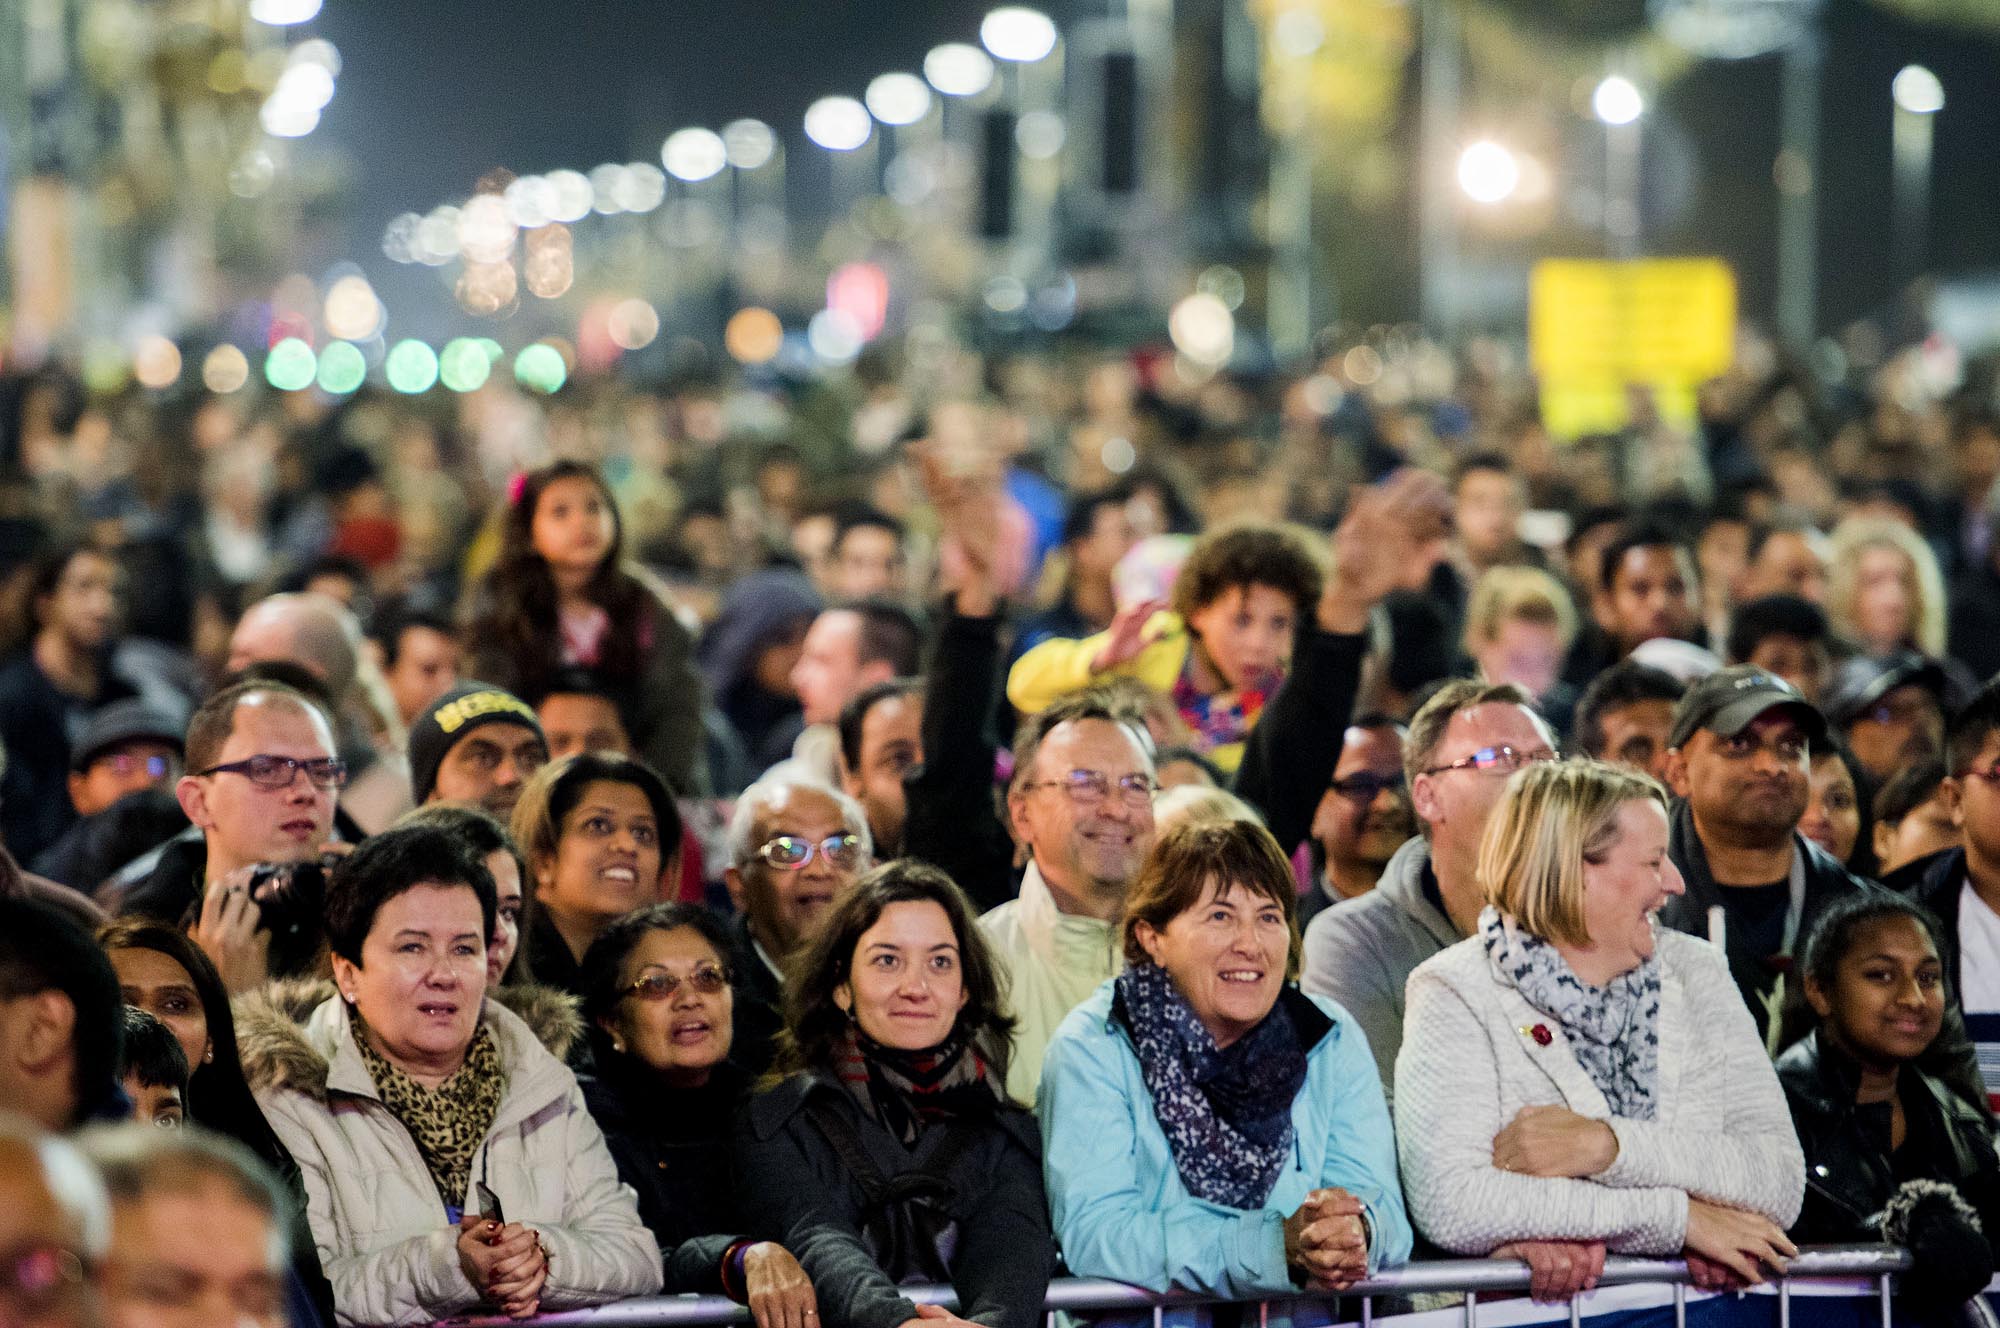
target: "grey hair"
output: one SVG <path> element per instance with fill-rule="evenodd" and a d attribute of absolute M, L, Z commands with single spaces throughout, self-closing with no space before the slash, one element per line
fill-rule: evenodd
<path fill-rule="evenodd" d="M 857 801 L 842 791 L 814 781 L 777 779 L 763 779 L 751 785 L 737 799 L 730 823 L 728 837 L 731 866 L 740 869 L 752 859 L 761 845 L 755 841 L 759 818 L 786 794 L 796 789 L 806 789 L 830 798 L 839 809 L 845 829 L 859 839 L 865 856 L 872 861 L 874 847 L 865 811 Z"/>
<path fill-rule="evenodd" d="M 0 1150 L 11 1145 L 31 1155 L 40 1170 L 42 1181 L 58 1207 L 77 1226 L 84 1254 L 93 1260 L 102 1258 L 109 1249 L 111 1234 L 110 1204 L 106 1186 L 82 1151 L 68 1140 L 45 1132 L 25 1117 L 0 1112 Z"/>
<path fill-rule="evenodd" d="M 281 1269 L 289 1259 L 288 1201 L 278 1180 L 256 1155 L 234 1139 L 191 1124 L 175 1130 L 162 1130 L 142 1122 L 90 1127 L 78 1135 L 78 1147 L 97 1171 L 112 1202 L 136 1202 L 154 1193 L 186 1193 L 205 1181 L 219 1183 L 270 1220 L 272 1235 L 268 1257 L 273 1270 Z"/>

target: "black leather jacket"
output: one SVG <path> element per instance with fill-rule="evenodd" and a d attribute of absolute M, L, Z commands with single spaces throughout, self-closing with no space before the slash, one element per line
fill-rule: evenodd
<path fill-rule="evenodd" d="M 1806 1192 L 1800 1216 L 1790 1233 L 1798 1243 L 1834 1243 L 1880 1240 L 1880 1232 L 1871 1224 L 1902 1180 L 1918 1178 L 1912 1174 L 1897 1175 L 1892 1165 L 1887 1104 L 1858 1105 L 1859 1068 L 1837 1050 L 1823 1047 L 1816 1032 L 1792 1046 L 1775 1062 L 1806 1160 Z M 1906 1065 L 1899 1085 L 1908 1121 L 1905 1149 L 1916 1154 L 1912 1162 L 1932 1179 L 1951 1183 L 1979 1214 L 1985 1230 L 2000 1231 L 2000 1167 L 1989 1124 L 1981 1113 L 1938 1078 Z"/>

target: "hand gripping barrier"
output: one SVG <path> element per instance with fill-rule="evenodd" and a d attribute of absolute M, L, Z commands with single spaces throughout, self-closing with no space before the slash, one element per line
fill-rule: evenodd
<path fill-rule="evenodd" d="M 666 1296 L 621 1301 L 586 1310 L 549 1313 L 523 1321 L 494 1316 L 447 1320 L 460 1328 L 682 1328 L 718 1328 L 751 1322 L 747 1308 L 715 1296 Z M 1348 1321 L 1373 1328 L 1375 1297 L 1432 1293 L 1525 1292 L 1529 1284 L 1528 1266 L 1514 1259 L 1420 1261 L 1383 1271 L 1344 1294 L 1356 1317 Z M 1889 1245 L 1843 1245 L 1801 1248 L 1785 1278 L 1776 1280 L 1778 1328 L 1791 1328 L 1794 1285 L 1817 1282 L 1848 1282 L 1854 1295 L 1869 1295 L 1877 1302 L 1882 1328 L 1891 1328 L 1891 1277 L 1911 1266 L 1908 1252 Z M 1154 1328 L 1161 1328 L 1168 1309 L 1222 1303 L 1218 1299 L 1177 1292 L 1161 1295 L 1123 1283 L 1100 1279 L 1061 1279 L 1051 1283 L 1045 1302 L 1049 1328 L 1055 1328 L 1058 1311 L 1151 1313 Z M 1675 1328 L 1686 1325 L 1688 1271 L 1685 1262 L 1615 1256 L 1607 1258 L 1599 1287 L 1652 1284 L 1672 1287 Z M 956 1307 L 951 1288 L 946 1285 L 904 1288 L 913 1302 Z M 1468 1295 L 1452 1317 L 1466 1328 L 1477 1328 L 1481 1308 L 1476 1295 Z M 1999 1328 L 1981 1301 L 1968 1306 L 1968 1324 Z M 1278 1302 L 1238 1302 L 1256 1305 L 1258 1328 L 1263 1328 L 1270 1303 L 1297 1302 L 1298 1296 Z M 1584 1309 L 1579 1299 L 1567 1307 L 1571 1325 L 1581 1324 Z"/>

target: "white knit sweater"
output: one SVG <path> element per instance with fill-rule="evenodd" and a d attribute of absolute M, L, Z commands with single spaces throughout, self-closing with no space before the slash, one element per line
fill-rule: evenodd
<path fill-rule="evenodd" d="M 1724 959 L 1708 942 L 1666 929 L 1657 939 L 1662 976 L 1655 1120 L 1615 1118 L 1554 1020 L 1535 1009 L 1492 964 L 1478 936 L 1458 943 L 1418 967 L 1409 978 L 1404 1038 L 1396 1066 L 1395 1123 L 1406 1200 L 1417 1228 L 1435 1244 L 1458 1254 L 1484 1255 L 1511 1241 L 1531 1239 L 1604 1240 L 1614 1252 L 1667 1256 L 1683 1249 L 1689 1196 L 1763 1214 L 1784 1228 L 1797 1217 L 1804 1189 L 1804 1162 L 1781 1089 Z M 1554 1104 L 1612 1125 L 1619 1149 L 1612 1166 L 1588 1179 L 1539 1178 L 1503 1172 L 1492 1165 L 1492 1141 L 1522 1108 Z M 1538 1024 L 1551 1035 L 1546 1046 L 1533 1035 Z"/>

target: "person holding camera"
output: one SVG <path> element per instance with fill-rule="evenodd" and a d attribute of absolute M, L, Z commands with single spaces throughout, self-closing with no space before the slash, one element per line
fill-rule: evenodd
<path fill-rule="evenodd" d="M 186 734 L 187 771 L 176 784 L 176 796 L 201 838 L 170 842 L 150 876 L 125 898 L 119 912 L 147 916 L 186 928 L 215 964 L 232 995 L 252 990 L 269 978 L 302 972 L 316 964 L 321 946 L 319 919 L 325 862 L 348 847 L 331 841 L 336 803 L 348 772 L 337 756 L 330 719 L 306 694 L 281 683 L 255 679 L 225 687 L 198 707 Z"/>

